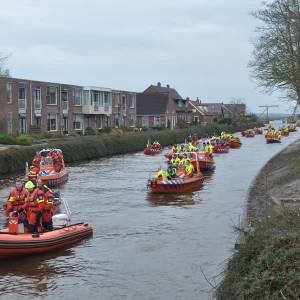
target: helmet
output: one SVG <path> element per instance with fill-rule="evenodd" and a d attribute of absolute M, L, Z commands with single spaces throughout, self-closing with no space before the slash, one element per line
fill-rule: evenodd
<path fill-rule="evenodd" d="M 33 181 L 29 181 L 25 184 L 25 188 L 28 189 L 32 189 L 36 186 L 31 182 Z"/>

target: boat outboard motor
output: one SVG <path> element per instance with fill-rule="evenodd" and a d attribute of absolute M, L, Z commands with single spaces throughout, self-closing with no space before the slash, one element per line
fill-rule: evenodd
<path fill-rule="evenodd" d="M 57 214 L 53 216 L 52 219 L 53 224 L 53 228 L 60 228 L 65 227 L 69 225 L 70 225 L 70 219 L 68 215 L 66 214 Z"/>

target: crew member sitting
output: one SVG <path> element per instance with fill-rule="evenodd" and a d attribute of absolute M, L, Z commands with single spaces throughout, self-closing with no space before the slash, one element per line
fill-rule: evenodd
<path fill-rule="evenodd" d="M 186 171 L 186 175 L 190 177 L 193 177 L 194 169 L 193 165 L 192 163 L 188 163 L 190 164 L 186 165 L 185 170 Z"/>

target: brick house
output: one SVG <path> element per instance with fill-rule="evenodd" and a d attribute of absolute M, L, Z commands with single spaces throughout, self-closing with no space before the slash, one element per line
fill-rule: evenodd
<path fill-rule="evenodd" d="M 190 100 L 189 99 L 188 104 L 192 111 L 192 122 L 195 124 L 204 124 L 213 123 L 216 117 L 214 113 L 210 112 L 205 108 L 207 107 L 200 105 L 202 104 L 200 100 L 197 97 L 197 100 Z"/>
<path fill-rule="evenodd" d="M 168 106 L 169 98 L 167 94 L 153 94 L 139 93 L 136 98 L 137 102 L 136 121 L 136 126 L 139 127 L 149 128 L 156 127 L 167 127 L 167 120 L 171 117 L 168 113 Z"/>
<path fill-rule="evenodd" d="M 76 129 L 82 128 L 82 87 L 73 85 L 28 80 L 6 77 L 0 77 L 0 103 L 1 107 L 0 114 L 0 132 L 16 135 L 26 133 L 30 134 L 33 133 L 54 132 L 64 134 L 74 133 Z"/>
<path fill-rule="evenodd" d="M 134 128 L 136 125 L 136 93 L 134 92 L 125 91 L 117 90 L 112 90 L 112 113 L 111 126 L 115 128 L 123 127 L 128 128 Z"/>
<path fill-rule="evenodd" d="M 177 91 L 173 88 L 168 85 L 164 87 L 159 83 L 156 85 L 150 85 L 144 92 L 137 95 L 137 123 L 145 127 L 167 127 L 172 129 L 176 127 L 180 122 L 185 123 L 192 123 L 192 110 L 189 108 L 187 99 L 183 99 Z"/>

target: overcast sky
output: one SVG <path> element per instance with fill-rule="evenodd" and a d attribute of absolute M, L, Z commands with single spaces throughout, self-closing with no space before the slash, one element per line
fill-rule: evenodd
<path fill-rule="evenodd" d="M 247 66 L 252 50 L 251 40 L 255 37 L 254 31 L 256 22 L 248 13 L 261 6 L 261 0 L 108 0 L 8 0 L 1 0 L 0 27 L 1 44 L 0 51 L 10 55 L 7 65 L 13 77 L 86 85 L 91 85 L 136 91 L 142 91 L 148 86 L 159 81 L 164 85 L 169 84 L 177 89 L 183 97 L 199 98 L 207 102 L 230 101 L 232 97 L 244 99 L 252 112 L 259 112 L 258 105 L 269 104 L 279 104 L 280 108 L 271 110 L 275 112 L 286 112 L 290 106 L 281 103 L 277 95 L 263 95 L 250 78 Z"/>

